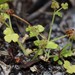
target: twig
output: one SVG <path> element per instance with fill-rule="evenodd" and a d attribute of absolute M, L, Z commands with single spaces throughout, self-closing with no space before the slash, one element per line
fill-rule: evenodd
<path fill-rule="evenodd" d="M 27 68 L 40 61 L 40 59 L 36 60 L 34 60 L 32 61 L 26 62 L 20 65 L 20 67 L 26 69 Z"/>
<path fill-rule="evenodd" d="M 9 15 L 10 15 L 18 19 L 31 26 L 31 25 L 27 20 L 20 17 L 16 15 L 12 9 L 8 9 L 4 12 L 7 13 Z M 11 23 L 10 22 L 10 24 L 11 24 Z"/>
<path fill-rule="evenodd" d="M 27 20 L 23 19 L 20 17 L 14 14 L 12 14 L 12 16 L 17 18 L 27 24 L 31 26 L 31 25 Z"/>

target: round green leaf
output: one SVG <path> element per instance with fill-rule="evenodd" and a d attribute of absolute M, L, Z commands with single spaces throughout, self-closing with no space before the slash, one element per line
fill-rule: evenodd
<path fill-rule="evenodd" d="M 4 20 L 9 19 L 11 17 L 7 14 L 3 13 L 0 14 L 3 16 Z"/>
<path fill-rule="evenodd" d="M 43 54 L 43 50 L 41 49 L 38 51 L 38 55 L 42 55 Z"/>
<path fill-rule="evenodd" d="M 4 38 L 6 42 L 10 43 L 12 39 L 11 40 L 11 35 L 9 34 L 8 36 L 7 34 Z"/>
<path fill-rule="evenodd" d="M 60 7 L 58 2 L 55 0 L 53 0 L 51 6 L 51 8 L 56 9 L 58 9 Z"/>
<path fill-rule="evenodd" d="M 40 42 L 40 40 L 36 40 L 35 42 L 34 40 L 34 44 L 37 46 L 39 46 Z"/>
<path fill-rule="evenodd" d="M 47 44 L 46 48 L 57 49 L 58 47 L 58 46 L 55 42 L 49 41 Z"/>
<path fill-rule="evenodd" d="M 65 62 L 64 60 L 64 66 L 63 64 L 64 68 L 68 68 L 70 66 L 70 62 L 66 60 Z"/>
<path fill-rule="evenodd" d="M 41 25 L 37 25 L 38 29 L 39 32 L 43 32 L 44 31 L 44 27 Z"/>
<path fill-rule="evenodd" d="M 63 9 L 68 9 L 68 3 L 62 3 L 61 5 Z"/>
<path fill-rule="evenodd" d="M 58 64 L 61 65 L 63 64 L 61 60 L 58 60 Z"/>
<path fill-rule="evenodd" d="M 11 35 L 13 42 L 17 42 L 19 38 L 19 35 L 15 33 Z"/>
<path fill-rule="evenodd" d="M 59 59 L 58 55 L 55 55 L 53 59 L 55 61 L 57 61 Z"/>
<path fill-rule="evenodd" d="M 6 34 L 4 35 L 12 34 L 12 30 L 10 28 L 6 28 L 3 33 Z"/>
<path fill-rule="evenodd" d="M 73 51 L 64 49 L 63 51 L 62 49 L 61 55 L 65 57 L 67 57 L 72 56 L 72 52 Z"/>
<path fill-rule="evenodd" d="M 64 65 L 63 65 L 65 69 L 66 69 L 68 73 L 71 73 L 69 74 L 75 73 L 75 65 L 73 65 L 68 61 L 64 61 Z"/>
<path fill-rule="evenodd" d="M 29 25 L 26 29 L 26 31 L 30 31 L 32 27 L 30 26 Z"/>

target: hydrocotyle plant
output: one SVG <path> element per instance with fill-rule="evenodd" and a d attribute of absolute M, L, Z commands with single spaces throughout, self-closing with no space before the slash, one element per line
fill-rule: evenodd
<path fill-rule="evenodd" d="M 34 52 L 35 54 L 33 58 L 31 59 L 33 60 L 39 57 L 39 59 L 40 59 L 47 62 L 51 58 L 54 60 L 52 61 L 58 62 L 59 65 L 62 65 L 62 63 L 65 69 L 66 69 L 68 73 L 75 73 L 75 70 L 73 70 L 75 68 L 75 66 L 73 65 L 71 66 L 69 61 L 65 60 L 64 58 L 65 58 L 69 57 L 73 55 L 73 51 L 71 49 L 71 43 L 67 43 L 61 50 L 59 44 L 56 43 L 55 41 L 56 41 L 63 38 L 67 37 L 67 36 L 71 39 L 75 40 L 75 32 L 74 32 L 75 30 L 70 30 L 66 31 L 66 35 L 61 36 L 56 38 L 51 39 L 52 32 L 52 28 L 54 21 L 56 15 L 60 17 L 62 17 L 62 11 L 61 13 L 62 8 L 64 10 L 68 9 L 68 3 L 62 3 L 60 7 L 59 3 L 55 0 L 52 0 L 51 8 L 54 10 L 51 25 L 50 23 L 50 28 L 47 39 L 43 34 L 43 32 L 45 28 L 41 25 L 40 24 L 31 26 L 31 24 L 27 21 L 14 14 L 14 12 L 10 9 L 9 8 L 8 4 L 4 2 L 6 2 L 7 1 L 1 2 L 0 3 L 0 22 L 6 25 L 6 29 L 3 31 L 5 41 L 9 43 L 12 41 L 15 43 L 15 42 L 18 43 L 24 54 L 26 56 Z M 29 36 L 32 37 L 36 37 L 37 39 L 35 42 L 34 40 L 34 44 L 38 47 L 34 49 L 33 50 L 33 51 L 26 49 L 19 40 L 19 36 L 20 37 L 17 33 L 14 32 L 11 21 L 10 16 L 13 16 L 26 23 L 28 26 L 26 29 L 27 32 L 29 32 Z M 52 55 L 51 51 L 55 52 L 56 49 L 57 51 L 57 52 L 53 54 Z M 9 21 L 9 23 L 6 22 L 6 19 L 10 20 Z M 69 69 L 73 69 L 71 70 Z"/>

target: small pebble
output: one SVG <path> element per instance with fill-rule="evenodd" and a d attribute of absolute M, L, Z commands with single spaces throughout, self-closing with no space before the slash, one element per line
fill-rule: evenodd
<path fill-rule="evenodd" d="M 42 75 L 50 75 L 52 74 L 48 71 L 44 71 Z"/>
<path fill-rule="evenodd" d="M 63 75 L 63 73 L 59 72 L 56 73 L 52 75 Z"/>
<path fill-rule="evenodd" d="M 17 75 L 21 75 L 23 74 L 19 72 Z"/>
<path fill-rule="evenodd" d="M 0 74 L 1 75 L 5 75 L 2 71 Z"/>

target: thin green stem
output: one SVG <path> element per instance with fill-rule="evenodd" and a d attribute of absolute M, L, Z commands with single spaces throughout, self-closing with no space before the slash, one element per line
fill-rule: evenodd
<path fill-rule="evenodd" d="M 36 36 L 37 40 L 40 40 L 38 36 Z"/>
<path fill-rule="evenodd" d="M 4 20 L 3 22 L 8 28 L 9 26 Z"/>
<path fill-rule="evenodd" d="M 73 38 L 72 41 L 69 43 L 71 43 L 70 50 L 72 50 L 72 48 Z"/>
<path fill-rule="evenodd" d="M 32 59 L 33 60 L 37 57 L 40 49 L 40 46 L 38 50 Z M 36 37 L 39 42 L 40 40 L 38 36 L 37 35 Z"/>
<path fill-rule="evenodd" d="M 12 24 L 9 16 L 9 23 L 11 30 L 12 28 Z"/>
<path fill-rule="evenodd" d="M 62 50 L 64 50 L 68 48 L 68 47 L 72 45 L 69 43 L 67 43 L 63 48 Z"/>
<path fill-rule="evenodd" d="M 49 36 L 48 37 L 48 41 L 49 41 L 51 36 L 52 28 L 54 21 L 56 13 L 57 12 L 58 12 L 63 8 L 58 9 L 56 12 L 54 9 L 54 11 L 51 24 L 50 27 Z"/>
<path fill-rule="evenodd" d="M 58 12 L 63 9 L 61 8 L 56 11 L 57 12 Z"/>
<path fill-rule="evenodd" d="M 63 38 L 67 37 L 67 35 L 62 36 L 57 38 L 55 38 L 52 40 L 50 41 L 56 41 Z"/>
<path fill-rule="evenodd" d="M 72 44 L 70 40 L 72 39 L 69 38 L 67 43 L 71 45 L 69 47 L 71 48 L 69 48 L 71 51 Z"/>
<path fill-rule="evenodd" d="M 47 54 L 46 52 L 47 56 L 47 59 L 51 58 L 50 57 L 50 50 L 48 50 Z"/>
<path fill-rule="evenodd" d="M 33 61 L 36 57 L 37 58 L 39 51 L 40 50 L 38 50 L 32 59 Z"/>
<path fill-rule="evenodd" d="M 55 10 L 53 16 L 52 21 L 50 27 L 49 35 L 48 38 L 48 42 L 50 39 L 52 30 L 52 26 L 54 22 L 55 14 Z"/>
<path fill-rule="evenodd" d="M 44 35 L 40 34 L 39 34 L 43 39 L 47 39 Z"/>
<path fill-rule="evenodd" d="M 50 55 L 50 58 L 52 58 L 57 55 Z"/>
<path fill-rule="evenodd" d="M 17 44 L 18 42 L 18 44 L 22 50 L 24 54 L 25 56 L 26 54 L 26 52 L 24 47 L 23 47 L 22 43 L 18 41 Z"/>
<path fill-rule="evenodd" d="M 68 49 L 66 48 L 71 47 L 70 38 L 69 39 L 67 43 L 62 49 L 60 53 L 60 56 L 62 51 Z"/>

